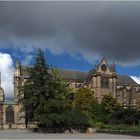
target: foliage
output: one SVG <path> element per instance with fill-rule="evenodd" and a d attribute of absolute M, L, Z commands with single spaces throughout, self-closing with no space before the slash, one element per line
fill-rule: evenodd
<path fill-rule="evenodd" d="M 66 83 L 58 77 L 58 73 L 56 69 L 47 65 L 44 56 L 43 52 L 40 48 L 36 57 L 35 58 L 35 62 L 33 66 L 29 70 L 29 74 L 30 76 L 25 83 L 23 90 L 24 94 L 23 102 L 25 113 L 26 122 L 31 121 L 36 121 L 39 127 L 43 128 L 54 127 L 73 127 L 88 126 L 94 123 L 96 127 L 103 128 L 108 128 L 112 127 L 107 123 L 122 124 L 127 124 L 132 125 L 133 123 L 138 124 L 140 119 L 140 112 L 130 108 L 126 109 L 121 108 L 117 100 L 112 97 L 111 94 L 104 96 L 100 104 L 94 97 L 94 93 L 89 88 L 83 87 L 80 88 L 73 93 L 71 89 L 67 88 Z"/>
<path fill-rule="evenodd" d="M 91 115 L 91 105 L 94 98 L 94 94 L 93 93 L 90 89 L 85 87 L 82 87 L 80 88 L 75 92 L 74 101 L 73 103 L 74 107 L 79 109 L 87 115 L 89 115 L 87 116 Z"/>
<path fill-rule="evenodd" d="M 44 56 L 42 50 L 41 51 L 39 48 L 37 57 L 35 59 L 35 63 L 34 65 L 29 71 L 30 78 L 25 82 L 24 91 L 24 98 L 23 103 L 25 108 L 26 120 L 29 121 L 36 121 L 38 125 L 38 127 L 44 128 L 57 127 L 75 127 L 89 125 L 89 119 L 87 115 L 78 108 L 78 104 L 76 104 L 74 108 L 72 105 L 74 98 L 74 94 L 66 85 L 58 76 L 58 73 L 56 69 L 47 65 L 46 64 Z M 88 101 L 87 103 L 88 106 L 85 106 L 86 102 L 86 99 L 82 106 L 84 111 L 89 108 L 90 108 L 90 105 Z M 89 90 L 85 89 L 84 88 L 83 95 L 86 91 L 90 96 Z M 90 97 L 82 95 L 83 99 L 87 98 L 89 102 L 89 98 Z M 78 103 L 80 102 L 76 102 L 74 103 Z"/>
<path fill-rule="evenodd" d="M 103 109 L 105 112 L 106 113 L 113 113 L 113 112 L 118 110 L 120 108 L 120 104 L 116 101 L 118 100 L 114 98 L 111 96 L 111 94 L 107 95 L 105 95 L 102 100 L 101 103 L 101 105 Z"/>
<path fill-rule="evenodd" d="M 46 64 L 45 60 L 44 55 L 41 49 L 39 49 L 38 52 L 37 57 L 35 57 L 35 63 L 33 67 L 29 69 L 28 69 L 30 77 L 29 78 L 25 83 L 24 88 L 24 98 L 23 102 L 25 109 L 25 116 L 27 121 L 29 119 L 31 121 L 32 121 L 36 120 L 35 116 L 36 112 L 36 110 L 40 104 L 43 99 L 44 101 L 47 97 L 45 96 L 46 92 L 46 80 L 50 78 L 50 74 L 48 72 L 48 66 Z"/>
<path fill-rule="evenodd" d="M 95 124 L 96 128 L 103 129 L 109 129 L 113 126 L 110 125 L 107 125 L 102 122 L 96 122 Z"/>
<path fill-rule="evenodd" d="M 50 67 L 46 64 L 43 52 L 39 48 L 37 57 L 35 58 L 35 62 L 34 66 L 30 69 L 30 78 L 25 82 L 24 91 L 24 98 L 23 103 L 25 107 L 26 117 L 26 118 L 30 118 L 30 120 L 32 120 L 36 121 L 39 127 L 46 127 L 59 126 L 64 124 L 65 120 L 64 112 L 68 109 L 69 109 L 69 105 L 66 99 L 66 95 L 68 91 L 65 84 L 62 80 L 57 77 L 57 73 L 54 68 Z"/>
<path fill-rule="evenodd" d="M 122 108 L 112 114 L 111 121 L 111 123 L 118 124 L 122 124 L 133 125 L 137 125 L 139 123 L 140 119 L 140 111 L 138 111 L 132 108 L 130 108 L 124 109 Z"/>
<path fill-rule="evenodd" d="M 66 112 L 66 115 L 65 115 L 67 119 L 66 120 L 68 124 L 67 126 L 70 128 L 71 127 L 76 127 L 85 126 L 89 126 L 90 125 L 89 122 L 89 117 L 79 109 L 77 108 L 72 108 L 71 110 Z"/>
<path fill-rule="evenodd" d="M 120 105 L 117 101 L 117 99 L 113 98 L 110 92 L 108 95 L 104 95 L 104 98 L 103 96 L 100 106 L 101 104 L 102 112 L 102 120 L 101 121 L 106 124 L 109 124 L 109 121 L 111 117 L 111 114 L 116 111 L 120 108 Z"/>
<path fill-rule="evenodd" d="M 92 114 L 91 119 L 95 122 L 93 123 L 99 122 L 103 122 L 104 120 L 105 114 L 101 105 L 102 104 L 98 104 L 100 103 L 96 100 L 98 99 L 93 98 L 91 105 L 91 110 Z"/>
<path fill-rule="evenodd" d="M 66 95 L 67 91 L 68 92 L 64 83 L 59 79 L 55 76 L 53 75 L 52 79 L 51 80 L 47 86 L 46 94 L 47 96 L 47 100 L 41 101 L 40 105 L 36 110 L 36 115 L 37 120 L 41 126 L 45 124 L 46 124 L 45 126 L 49 127 L 56 126 L 60 126 L 65 124 L 65 117 L 64 112 L 70 108 L 65 95 Z"/>

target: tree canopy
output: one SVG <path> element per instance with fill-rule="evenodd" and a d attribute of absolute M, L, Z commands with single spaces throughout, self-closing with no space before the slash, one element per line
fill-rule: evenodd
<path fill-rule="evenodd" d="M 90 115 L 91 111 L 91 105 L 93 101 L 94 97 L 94 92 L 89 89 L 90 88 L 84 87 L 79 88 L 78 90 L 76 90 L 74 98 L 74 103 L 73 101 L 74 107 L 75 107 L 79 109 L 88 115 Z"/>
<path fill-rule="evenodd" d="M 37 122 L 39 127 L 49 127 L 54 126 L 63 125 L 65 119 L 64 113 L 67 109 L 69 104 L 67 103 L 66 96 L 65 96 L 68 92 L 68 90 L 65 85 L 65 84 L 57 75 L 56 69 L 47 65 L 46 64 L 46 63 L 43 52 L 40 48 L 37 55 L 35 58 L 35 62 L 34 66 L 30 69 L 29 74 L 30 75 L 29 79 L 25 82 L 24 91 L 24 99 L 23 101 L 25 108 L 26 115 L 27 119 L 33 120 Z"/>
<path fill-rule="evenodd" d="M 109 95 L 104 95 L 102 101 L 101 100 L 101 105 L 103 109 L 106 113 L 111 113 L 119 109 L 120 108 L 120 104 L 118 103 L 117 99 L 116 99 L 111 96 L 111 92 Z"/>

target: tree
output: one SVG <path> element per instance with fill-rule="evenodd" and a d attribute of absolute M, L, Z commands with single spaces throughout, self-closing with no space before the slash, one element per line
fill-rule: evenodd
<path fill-rule="evenodd" d="M 66 116 L 66 120 L 68 125 L 67 124 L 68 128 L 74 127 L 72 128 L 77 128 L 85 126 L 89 126 L 90 125 L 89 122 L 89 118 L 85 113 L 80 110 L 81 109 L 76 108 L 72 107 L 74 108 L 71 108 L 71 110 L 67 111 L 65 115 Z"/>
<path fill-rule="evenodd" d="M 117 99 L 113 98 L 111 94 L 111 92 L 109 95 L 105 95 L 102 100 L 101 102 L 101 106 L 103 111 L 104 116 L 103 119 L 104 117 L 103 123 L 104 123 L 108 124 L 110 121 L 112 113 L 118 110 L 119 110 L 120 106 L 120 105 L 117 101 Z"/>
<path fill-rule="evenodd" d="M 93 90 L 92 92 L 89 88 L 85 87 L 82 87 L 80 88 L 75 92 L 74 101 L 73 103 L 74 107 L 79 109 L 87 115 L 90 116 L 91 114 L 91 104 L 94 98 Z"/>
<path fill-rule="evenodd" d="M 46 92 L 47 100 L 42 101 L 36 110 L 36 118 L 40 127 L 59 127 L 67 125 L 65 122 L 67 118 L 65 116 L 65 112 L 70 109 L 69 103 L 67 99 L 66 99 L 68 91 L 64 82 L 60 79 L 57 76 L 55 69 L 53 69 L 51 70 L 52 76 L 51 80 L 47 83 L 47 88 Z"/>
<path fill-rule="evenodd" d="M 110 93 L 109 95 L 105 95 L 102 100 L 101 103 L 101 105 L 103 109 L 106 113 L 111 113 L 119 109 L 120 108 L 120 104 L 118 103 L 117 99 L 113 98 Z"/>
<path fill-rule="evenodd" d="M 23 103 L 25 110 L 25 116 L 26 122 L 31 121 L 36 121 L 36 110 L 40 104 L 41 104 L 42 100 L 46 100 L 47 98 L 46 93 L 47 87 L 46 89 L 46 84 L 47 80 L 49 80 L 51 76 L 48 72 L 49 67 L 46 64 L 43 52 L 41 49 L 38 49 L 38 53 L 36 57 L 33 58 L 35 59 L 34 66 L 28 69 L 29 74 L 29 78 L 25 83 L 24 87 L 23 88 L 24 92 L 24 96 Z"/>
<path fill-rule="evenodd" d="M 114 112 L 111 117 L 111 122 L 115 124 L 124 124 L 131 125 L 135 124 L 135 125 L 139 124 L 140 116 L 140 112 L 135 109 L 131 108 L 127 108 L 127 109 L 122 108 L 120 109 L 119 110 Z"/>
<path fill-rule="evenodd" d="M 69 107 L 69 105 L 66 99 L 66 94 L 68 93 L 68 89 L 66 87 L 65 83 L 59 78 L 58 78 L 56 70 L 54 68 L 47 65 L 46 64 L 43 52 L 40 48 L 38 51 L 37 57 L 35 57 L 35 63 L 33 67 L 29 70 L 29 75 L 30 75 L 29 79 L 25 82 L 24 91 L 24 97 L 23 102 L 25 109 L 25 115 L 27 120 L 29 119 L 37 122 L 38 127 L 57 127 L 65 124 L 65 112 Z"/>
<path fill-rule="evenodd" d="M 96 98 L 94 98 L 91 104 L 91 110 L 92 114 L 91 118 L 94 123 L 99 122 L 103 122 L 104 120 L 105 115 L 103 109 L 101 105 Z"/>

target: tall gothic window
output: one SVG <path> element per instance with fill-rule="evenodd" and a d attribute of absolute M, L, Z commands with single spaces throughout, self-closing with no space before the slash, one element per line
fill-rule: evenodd
<path fill-rule="evenodd" d="M 101 88 L 109 88 L 109 78 L 104 76 L 101 76 Z"/>
<path fill-rule="evenodd" d="M 8 106 L 6 109 L 6 123 L 14 123 L 14 111 L 12 106 Z"/>

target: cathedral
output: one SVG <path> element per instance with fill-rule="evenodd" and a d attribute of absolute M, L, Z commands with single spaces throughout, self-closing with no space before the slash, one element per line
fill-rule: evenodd
<path fill-rule="evenodd" d="M 100 103 L 101 100 L 104 95 L 112 94 L 113 97 L 117 99 L 124 108 L 131 107 L 136 108 L 137 106 L 138 101 L 140 98 L 140 85 L 135 82 L 129 75 L 119 75 L 116 71 L 115 64 L 109 65 L 105 57 L 103 57 L 99 63 L 99 64 L 94 67 L 89 71 L 83 71 L 75 70 L 63 69 L 57 68 L 58 73 L 61 78 L 66 82 L 68 86 L 75 90 L 79 88 L 84 86 L 88 87 L 92 90 L 94 91 L 94 95 Z M 11 128 L 20 129 L 24 129 L 26 128 L 25 117 L 24 118 L 25 114 L 22 110 L 21 112 L 22 105 L 19 101 L 20 96 L 19 95 L 19 86 L 22 85 L 24 86 L 25 81 L 29 78 L 29 74 L 27 71 L 27 66 L 22 66 L 18 60 L 16 63 L 14 74 L 13 76 L 14 80 L 14 100 L 12 103 L 6 102 L 5 101 L 4 91 L 0 84 L 0 129 L 7 129 Z M 35 127 L 35 123 L 31 123 L 27 126 L 30 128 Z"/>

